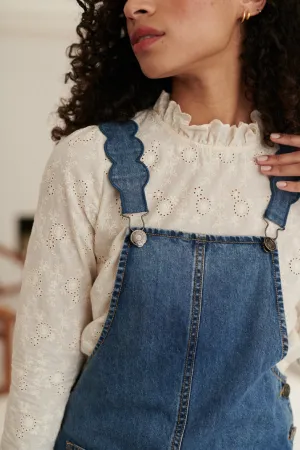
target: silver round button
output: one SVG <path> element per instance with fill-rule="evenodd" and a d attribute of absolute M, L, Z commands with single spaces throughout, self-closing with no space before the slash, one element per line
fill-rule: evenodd
<path fill-rule="evenodd" d="M 267 237 L 264 239 L 264 243 L 263 246 L 265 251 L 268 252 L 274 252 L 276 249 L 277 248 L 275 240 L 271 238 Z"/>
<path fill-rule="evenodd" d="M 140 248 L 144 246 L 147 241 L 147 237 L 146 233 L 142 230 L 136 230 L 131 233 L 130 238 L 131 242 L 136 246 Z"/>

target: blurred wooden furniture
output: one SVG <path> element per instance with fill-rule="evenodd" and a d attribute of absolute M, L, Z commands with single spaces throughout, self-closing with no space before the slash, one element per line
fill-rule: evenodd
<path fill-rule="evenodd" d="M 11 378 L 12 341 L 15 318 L 16 315 L 14 310 L 4 305 L 0 305 L 0 344 L 2 344 L 3 350 L 3 357 L 2 362 L 4 377 L 4 381 L 1 387 L 0 384 L 0 395 L 8 393 L 10 388 Z M 23 266 L 24 262 L 24 256 L 20 253 L 9 249 L 1 245 L 0 246 L 0 255 L 1 257 L 12 261 Z M 0 299 L 6 299 L 11 296 L 15 296 L 19 293 L 21 284 L 20 283 L 8 284 L 0 283 Z"/>
<path fill-rule="evenodd" d="M 15 320 L 15 313 L 8 308 L 0 306 L 0 342 L 3 348 L 3 356 L 2 361 L 4 377 L 4 381 L 0 387 L 0 395 L 8 393 L 10 388 L 11 378 L 11 370 L 12 348 L 12 343 L 13 331 Z"/>

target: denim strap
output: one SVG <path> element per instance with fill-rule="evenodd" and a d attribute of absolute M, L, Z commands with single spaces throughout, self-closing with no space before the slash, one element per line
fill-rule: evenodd
<path fill-rule="evenodd" d="M 120 193 L 122 209 L 122 214 L 131 214 L 136 213 L 149 212 L 145 192 L 145 187 L 149 181 L 150 176 L 147 166 L 140 160 L 144 152 L 144 145 L 136 136 L 138 129 L 138 125 L 133 120 L 123 123 L 110 122 L 99 125 L 100 131 L 105 135 L 107 139 L 104 146 L 105 153 L 112 163 L 112 166 L 109 172 L 109 178 L 111 183 Z M 299 181 L 300 177 L 270 176 L 270 184 L 272 195 L 268 206 L 265 212 L 264 217 L 284 229 L 286 224 L 291 205 L 300 199 L 300 193 L 294 193 L 281 190 L 277 188 L 276 183 L 281 180 L 292 181 Z M 284 154 L 293 152 L 295 149 L 289 146 L 281 146 L 276 154 Z"/>
<path fill-rule="evenodd" d="M 150 178 L 149 171 L 146 165 L 140 160 L 144 152 L 144 145 L 136 136 L 138 129 L 138 125 L 133 120 L 123 123 L 104 123 L 98 126 L 100 130 L 107 138 L 104 147 L 105 152 L 112 164 L 109 174 L 109 179 L 111 183 L 120 193 L 121 205 L 123 214 L 129 214 L 147 212 L 149 213 L 144 189 Z"/>
<path fill-rule="evenodd" d="M 284 191 L 277 188 L 276 183 L 279 181 L 300 181 L 300 177 L 274 176 L 270 176 L 270 183 L 272 195 L 264 216 L 267 219 L 273 222 L 283 229 L 285 228 L 287 220 L 291 205 L 297 201 L 298 201 L 300 197 L 300 193 L 296 193 Z M 289 146 L 281 145 L 277 153 L 275 154 L 284 154 L 293 152 L 295 149 Z"/>

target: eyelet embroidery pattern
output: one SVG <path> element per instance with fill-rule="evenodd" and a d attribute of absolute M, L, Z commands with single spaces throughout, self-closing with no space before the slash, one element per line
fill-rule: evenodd
<path fill-rule="evenodd" d="M 141 157 L 141 161 L 150 169 L 151 169 L 156 172 L 156 167 L 159 162 L 159 160 L 160 142 L 154 140 L 151 144 L 149 148 L 145 148 L 143 156 Z"/>
<path fill-rule="evenodd" d="M 47 242 L 48 247 L 52 250 L 53 250 L 55 246 L 57 241 L 61 241 L 67 238 L 67 231 L 65 226 L 63 224 L 55 223 L 51 227 L 50 231 L 49 236 L 46 242 Z"/>
<path fill-rule="evenodd" d="M 111 260 L 106 256 L 103 256 L 101 255 L 97 257 L 97 259 L 100 265 L 100 269 L 103 268 L 103 269 L 107 269 L 109 268 L 111 264 Z"/>
<path fill-rule="evenodd" d="M 198 151 L 196 147 L 191 146 L 184 148 L 181 152 L 181 156 L 183 161 L 189 164 L 195 163 L 198 159 Z"/>
<path fill-rule="evenodd" d="M 300 274 L 300 248 L 298 251 L 299 256 L 297 257 L 292 258 L 289 262 L 289 267 L 291 272 L 295 275 L 299 276 Z"/>
<path fill-rule="evenodd" d="M 28 373 L 25 369 L 24 373 L 19 375 L 18 378 L 18 387 L 21 392 L 26 392 L 28 388 L 28 381 L 27 379 Z"/>
<path fill-rule="evenodd" d="M 72 136 L 69 140 L 68 144 L 71 148 L 78 147 L 78 143 L 80 145 L 88 145 L 94 142 L 95 142 L 96 138 L 97 127 L 89 127 L 91 128 L 87 129 L 84 135 L 82 133 L 79 129 L 77 133 L 76 131 L 73 138 Z"/>
<path fill-rule="evenodd" d="M 37 422 L 34 417 L 33 417 L 29 414 L 22 414 L 20 418 L 20 427 L 21 428 L 17 429 L 16 434 L 19 439 L 23 439 L 25 433 L 32 432 L 33 432 L 35 428 L 36 428 Z"/>
<path fill-rule="evenodd" d="M 69 278 L 65 283 L 65 290 L 71 297 L 74 303 L 78 303 L 80 300 L 80 293 L 81 283 L 79 278 L 77 278 L 71 277 L 73 278 Z"/>
<path fill-rule="evenodd" d="M 227 151 L 221 152 L 220 152 L 218 156 L 222 163 L 227 164 L 231 164 L 235 162 L 235 153 L 231 152 L 227 149 Z"/>
<path fill-rule="evenodd" d="M 52 329 L 46 322 L 42 322 L 38 324 L 36 329 L 36 333 L 40 340 L 41 339 L 46 339 L 51 340 L 52 334 Z"/>
<path fill-rule="evenodd" d="M 55 389 L 56 393 L 61 396 L 67 393 L 65 385 L 65 377 L 63 373 L 58 371 L 49 377 L 49 385 L 46 386 L 46 388 L 50 386 L 50 387 Z"/>
<path fill-rule="evenodd" d="M 79 351 L 80 349 L 80 345 L 81 337 L 78 333 L 74 332 L 73 335 L 68 344 L 68 347 L 71 352 Z"/>
<path fill-rule="evenodd" d="M 49 342 L 53 342 L 54 338 L 53 331 L 50 325 L 44 321 L 42 321 L 36 325 L 35 334 L 30 340 L 32 345 L 35 347 L 35 346 L 39 345 L 42 340 L 46 340 Z"/>
<path fill-rule="evenodd" d="M 28 275 L 26 279 L 24 282 L 27 286 L 33 288 L 35 291 L 36 296 L 39 297 L 42 295 L 42 271 L 39 269 L 33 269 L 32 271 L 28 271 Z"/>
<path fill-rule="evenodd" d="M 234 207 L 233 205 L 235 215 L 241 218 L 247 217 L 249 215 L 250 211 L 250 203 L 245 200 L 241 198 L 241 196 L 240 192 L 236 189 L 231 192 L 231 196 L 233 197 L 234 201 Z"/>
<path fill-rule="evenodd" d="M 80 180 L 76 180 L 78 181 L 74 182 L 72 187 L 74 195 L 77 197 L 78 201 L 78 202 L 81 206 L 83 204 L 88 192 L 88 184 L 86 181 Z"/>
<path fill-rule="evenodd" d="M 194 189 L 194 194 L 196 197 L 196 209 L 197 213 L 203 216 L 207 214 L 211 211 L 211 202 L 208 198 L 203 195 L 203 189 L 200 187 L 198 187 Z"/>
<path fill-rule="evenodd" d="M 163 192 L 159 190 L 158 190 L 154 192 L 153 197 L 154 198 L 158 201 L 156 209 L 158 213 L 161 217 L 165 217 L 171 214 L 178 200 L 173 196 L 169 197 L 168 198 L 164 196 Z"/>
<path fill-rule="evenodd" d="M 49 379 L 51 384 L 55 386 L 56 386 L 63 383 L 65 380 L 64 374 L 63 373 L 58 371 L 52 375 L 50 375 Z"/>
<path fill-rule="evenodd" d="M 242 218 L 248 216 L 248 215 L 250 211 L 250 207 L 247 201 L 240 199 L 236 201 L 234 205 L 234 211 L 237 216 Z"/>
<path fill-rule="evenodd" d="M 54 175 L 51 175 L 51 177 L 48 183 L 47 190 L 47 192 L 49 196 L 53 196 L 55 194 L 54 179 Z"/>
<path fill-rule="evenodd" d="M 81 248 L 82 252 L 86 255 L 93 251 L 93 236 L 92 232 L 89 231 L 85 236 L 83 240 L 83 244 Z"/>

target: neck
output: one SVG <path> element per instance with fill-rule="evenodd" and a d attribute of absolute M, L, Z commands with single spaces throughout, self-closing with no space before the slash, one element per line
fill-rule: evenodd
<path fill-rule="evenodd" d="M 189 71 L 182 75 L 174 78 L 172 84 L 172 92 L 171 99 L 177 102 L 180 106 L 183 112 L 188 113 L 192 118 L 191 125 L 199 125 L 209 123 L 215 119 L 219 119 L 222 123 L 232 125 L 238 125 L 240 122 L 251 123 L 250 114 L 252 110 L 252 106 L 245 96 L 245 90 L 241 78 L 241 64 L 239 56 L 239 47 L 233 50 L 228 48 L 225 52 L 209 58 L 198 67 L 194 67 Z"/>

